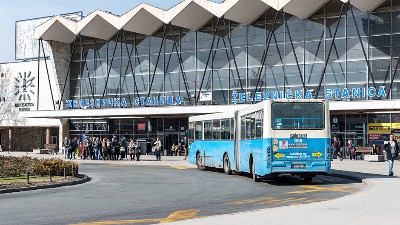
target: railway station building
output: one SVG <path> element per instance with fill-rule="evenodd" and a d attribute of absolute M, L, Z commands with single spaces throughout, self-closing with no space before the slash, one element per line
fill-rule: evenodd
<path fill-rule="evenodd" d="M 99 9 L 83 17 L 80 12 L 43 18 L 17 22 L 18 30 L 28 29 L 32 30 L 31 44 L 27 45 L 22 32 L 16 32 L 17 51 L 16 62 L 0 64 L 3 70 L 1 79 L 7 80 L 12 99 L 10 107 L 5 111 L 10 119 L 0 121 L 1 143 L 3 150 L 12 147 L 16 150 L 25 148 L 12 140 L 25 136 L 40 140 L 37 145 L 52 142 L 61 144 L 63 137 L 87 135 L 102 137 L 123 136 L 136 139 L 161 137 L 165 149 L 188 134 L 188 116 L 230 111 L 269 99 L 291 99 L 324 98 L 330 102 L 332 136 L 338 136 L 344 142 L 351 139 L 361 146 L 383 143 L 391 132 L 400 139 L 400 1 L 394 0 L 226 0 L 220 4 L 205 0 L 185 0 L 168 10 L 164 10 L 144 3 L 119 16 Z M 3 90 L 3 102 L 7 102 L 6 94 Z M 26 54 L 26 45 L 32 50 Z"/>

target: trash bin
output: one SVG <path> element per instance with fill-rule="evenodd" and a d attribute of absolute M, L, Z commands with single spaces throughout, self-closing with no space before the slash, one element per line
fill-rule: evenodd
<path fill-rule="evenodd" d="M 164 156 L 167 156 L 167 150 L 164 150 Z"/>
<path fill-rule="evenodd" d="M 384 160 L 387 161 L 387 152 L 385 151 L 383 151 Z"/>

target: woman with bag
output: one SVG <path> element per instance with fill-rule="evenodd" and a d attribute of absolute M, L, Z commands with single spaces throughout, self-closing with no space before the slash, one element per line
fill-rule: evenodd
<path fill-rule="evenodd" d="M 389 137 L 389 140 L 385 141 L 384 144 L 384 150 L 387 154 L 387 157 L 389 165 L 389 176 L 393 176 L 394 175 L 393 170 L 393 164 L 395 159 L 398 158 L 399 154 L 399 146 L 396 140 L 394 140 L 394 136 L 392 133 Z"/>

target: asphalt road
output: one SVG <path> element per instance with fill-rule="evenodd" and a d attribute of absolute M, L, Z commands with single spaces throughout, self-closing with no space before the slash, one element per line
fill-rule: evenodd
<path fill-rule="evenodd" d="M 240 212 L 264 208 L 288 205 L 303 204 L 334 199 L 363 190 L 363 184 L 340 178 L 325 176 L 319 176 L 311 183 L 304 183 L 302 179 L 286 176 L 280 178 L 276 180 L 265 180 L 259 183 L 254 183 L 251 178 L 243 175 L 233 175 L 229 176 L 219 172 L 203 171 L 178 167 L 173 168 L 167 167 L 123 165 L 112 164 L 106 165 L 82 164 L 79 171 L 92 177 L 91 182 L 75 186 L 0 195 L 0 224 L 78 224 L 83 223 L 90 224 L 96 222 L 96 224 L 152 224 L 198 217 Z"/>

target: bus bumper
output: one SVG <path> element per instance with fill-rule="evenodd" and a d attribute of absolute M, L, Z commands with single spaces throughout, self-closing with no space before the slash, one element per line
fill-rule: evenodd
<path fill-rule="evenodd" d="M 331 172 L 331 161 L 308 161 L 304 162 L 300 161 L 296 162 L 288 161 L 274 161 L 271 165 L 270 169 L 270 173 L 275 174 L 279 174 L 283 173 L 288 174 L 306 173 L 317 174 L 330 174 Z"/>

